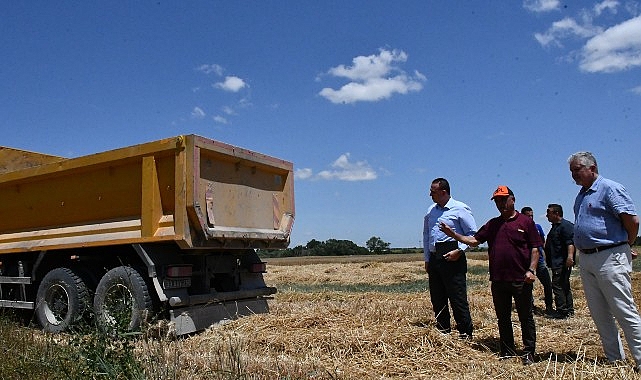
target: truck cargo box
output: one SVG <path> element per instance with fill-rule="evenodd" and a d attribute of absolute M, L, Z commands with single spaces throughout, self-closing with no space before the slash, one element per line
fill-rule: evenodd
<path fill-rule="evenodd" d="M 285 248 L 288 244 L 294 216 L 292 163 L 194 135 L 186 135 L 72 159 L 2 149 L 2 162 L 14 162 L 5 165 L 0 178 L 0 253 L 67 248 L 77 246 L 154 242 L 172 240 L 184 248 Z M 18 161 L 17 157 L 32 157 Z"/>

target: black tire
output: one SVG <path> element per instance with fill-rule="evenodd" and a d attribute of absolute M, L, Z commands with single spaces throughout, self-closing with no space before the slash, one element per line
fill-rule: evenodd
<path fill-rule="evenodd" d="M 45 332 L 58 333 L 65 331 L 75 323 L 82 319 L 84 313 L 89 303 L 89 294 L 85 282 L 73 270 L 66 268 L 56 268 L 47 273 L 41 282 L 39 286 L 36 298 L 36 317 Z"/>
<path fill-rule="evenodd" d="M 94 298 L 94 310 L 97 324 L 104 331 L 110 334 L 114 334 L 137 331 L 145 319 L 149 317 L 152 310 L 152 302 L 147 285 L 142 276 L 134 268 L 121 266 L 110 270 L 104 275 L 97 286 Z"/>

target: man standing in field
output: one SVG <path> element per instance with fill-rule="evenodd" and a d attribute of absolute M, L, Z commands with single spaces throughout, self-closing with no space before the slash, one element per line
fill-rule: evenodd
<path fill-rule="evenodd" d="M 636 372 L 641 371 L 641 318 L 633 298 L 631 282 L 632 260 L 637 255 L 631 248 L 637 237 L 639 226 L 639 218 L 632 200 L 624 186 L 599 175 L 596 159 L 590 152 L 577 152 L 569 157 L 568 161 L 572 177 L 581 188 L 574 202 L 575 223 L 574 228 L 574 244 L 579 251 L 580 273 L 589 310 L 600 336 L 605 355 L 610 362 L 624 360 L 625 356 L 621 338 L 615 320 L 623 330 L 630 352 L 634 359 Z"/>
<path fill-rule="evenodd" d="M 548 220 L 552 225 L 545 244 L 545 249 L 546 259 L 550 268 L 552 269 L 552 286 L 555 298 L 556 311 L 550 318 L 563 319 L 568 318 L 574 314 L 573 298 L 570 285 L 570 278 L 575 256 L 575 249 L 573 239 L 573 233 L 574 225 L 563 217 L 563 209 L 561 205 L 557 204 L 549 204 L 547 208 L 546 216 Z"/>
<path fill-rule="evenodd" d="M 543 247 L 538 247 L 539 251 L 539 259 L 536 271 L 536 275 L 544 289 L 545 315 L 551 318 L 554 314 L 553 301 L 553 294 L 552 281 L 548 269 L 546 265 Z M 521 213 L 533 219 L 534 221 L 534 212 L 532 208 L 528 206 L 526 206 L 521 209 Z M 535 222 L 535 225 L 544 245 L 545 243 L 545 234 L 541 226 Z"/>
<path fill-rule="evenodd" d="M 521 326 L 523 346 L 522 360 L 524 365 L 533 364 L 536 341 L 536 331 L 533 313 L 532 292 L 539 254 L 538 249 L 542 244 L 539 234 L 532 219 L 516 211 L 514 193 L 506 186 L 500 186 L 493 192 L 492 199 L 501 215 L 491 219 L 472 236 L 463 236 L 452 229 L 445 223 L 440 223 L 440 229 L 447 235 L 467 245 L 474 246 L 487 242 L 488 246 L 489 267 L 492 297 L 498 322 L 500 341 L 500 358 L 516 356 L 515 345 L 511 317 L 513 299 Z"/>
<path fill-rule="evenodd" d="M 449 301 L 460 338 L 465 339 L 472 339 L 473 327 L 469 307 L 466 284 L 467 263 L 465 255 L 466 245 L 458 242 L 444 234 L 439 228 L 439 223 L 444 223 L 454 230 L 463 235 L 473 235 L 476 231 L 476 224 L 469 207 L 465 204 L 452 198 L 450 194 L 450 186 L 447 180 L 443 178 L 438 178 L 431 182 L 430 195 L 434 203 L 430 207 L 424 219 L 423 237 L 425 269 L 428 274 L 430 294 L 431 300 L 439 331 L 446 333 L 451 332 L 450 315 L 448 305 Z"/>

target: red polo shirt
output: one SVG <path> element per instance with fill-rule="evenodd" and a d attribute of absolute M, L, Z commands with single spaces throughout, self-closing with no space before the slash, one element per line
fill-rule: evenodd
<path fill-rule="evenodd" d="M 515 216 L 506 221 L 500 216 L 488 221 L 474 236 L 480 243 L 488 242 L 490 281 L 506 281 L 513 282 L 524 281 L 525 275 L 529 268 L 532 248 L 542 246 L 543 244 L 532 218 L 517 212 Z"/>

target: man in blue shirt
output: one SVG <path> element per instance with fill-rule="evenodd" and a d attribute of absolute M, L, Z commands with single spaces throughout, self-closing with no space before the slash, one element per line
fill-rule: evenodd
<path fill-rule="evenodd" d="M 600 336 L 605 355 L 610 362 L 626 359 L 616 321 L 623 331 L 630 352 L 635 362 L 635 371 L 641 371 L 641 319 L 632 294 L 631 279 L 632 265 L 631 260 L 637 255 L 631 248 L 636 239 L 639 227 L 639 219 L 633 202 L 624 186 L 599 175 L 596 159 L 590 152 L 578 152 L 569 157 L 568 161 L 572 177 L 581 188 L 574 202 L 575 223 L 574 228 L 574 245 L 579 251 L 580 275 L 583 283 L 587 304 Z"/>
<path fill-rule="evenodd" d="M 458 242 L 444 234 L 439 228 L 439 223 L 443 222 L 462 235 L 473 235 L 477 229 L 471 210 L 467 205 L 452 198 L 450 194 L 450 184 L 445 178 L 438 178 L 432 181 L 430 188 L 430 195 L 434 203 L 430 207 L 424 219 L 423 238 L 425 269 L 428 275 L 430 296 L 437 323 L 437 328 L 444 333 L 449 333 L 451 329 L 450 314 L 448 306 L 449 301 L 460 338 L 465 339 L 472 339 L 473 326 L 468 303 L 466 283 L 467 264 L 465 254 L 466 245 Z"/>

